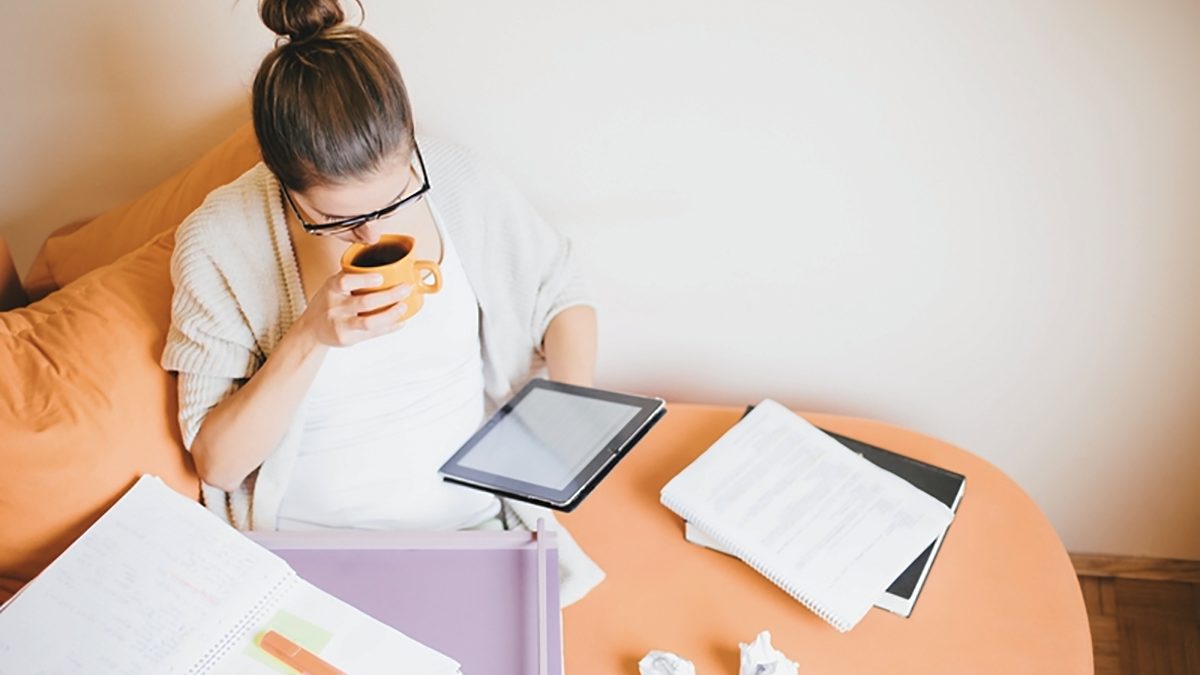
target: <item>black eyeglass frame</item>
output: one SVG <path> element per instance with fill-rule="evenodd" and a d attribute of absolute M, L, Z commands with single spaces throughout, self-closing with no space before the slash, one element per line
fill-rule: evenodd
<path fill-rule="evenodd" d="M 352 230 L 365 224 L 391 215 L 404 206 L 418 201 L 429 191 L 431 186 L 422 155 L 418 146 L 414 142 L 414 149 L 421 171 L 423 183 L 418 191 L 380 209 L 366 214 L 327 223 L 310 223 L 305 220 L 287 188 L 281 184 L 281 189 L 289 205 L 300 224 L 307 233 L 318 236 L 326 236 L 340 234 Z"/>

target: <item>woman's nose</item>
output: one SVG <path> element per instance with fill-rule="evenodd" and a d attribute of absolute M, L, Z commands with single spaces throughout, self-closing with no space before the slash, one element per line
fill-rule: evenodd
<path fill-rule="evenodd" d="M 380 233 L 373 222 L 362 225 L 352 231 L 355 241 L 370 245 L 377 243 L 380 239 Z"/>

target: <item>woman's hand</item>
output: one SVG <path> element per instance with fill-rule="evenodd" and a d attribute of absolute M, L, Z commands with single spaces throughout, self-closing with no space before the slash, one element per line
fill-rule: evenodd
<path fill-rule="evenodd" d="M 408 309 L 402 301 L 412 293 L 411 287 L 403 284 L 387 290 L 368 292 L 354 296 L 353 292 L 377 286 L 383 282 L 381 275 L 340 272 L 329 278 L 313 297 L 298 323 L 298 328 L 307 332 L 321 344 L 336 347 L 346 347 L 385 334 L 393 332 L 404 325 L 399 319 Z M 386 311 L 369 316 L 359 315 L 388 306 Z"/>

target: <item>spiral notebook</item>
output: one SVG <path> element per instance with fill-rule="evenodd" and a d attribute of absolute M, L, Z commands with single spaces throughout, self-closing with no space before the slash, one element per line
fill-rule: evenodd
<path fill-rule="evenodd" d="M 660 496 L 664 505 L 711 536 L 725 550 L 734 554 L 840 631 L 848 631 L 858 623 L 888 587 L 949 525 L 954 514 L 946 505 L 846 448 L 783 406 L 766 399 L 664 487 Z"/>
<path fill-rule="evenodd" d="M 822 430 L 832 438 L 878 466 L 904 479 L 940 501 L 956 513 L 965 490 L 966 476 L 829 431 Z M 911 614 L 944 539 L 944 533 L 920 554 L 876 601 L 875 606 L 907 618 Z M 685 538 L 692 543 L 721 551 L 720 545 L 692 523 L 685 523 Z"/>
<path fill-rule="evenodd" d="M 300 579 L 284 560 L 250 540 L 156 478 L 144 475 L 117 503 L 36 578 L 0 608 L 0 675 L 23 673 L 162 674 L 273 674 L 294 672 L 259 647 L 258 637 L 272 629 L 345 673 L 404 672 L 452 675 L 460 672 L 458 663 Z"/>

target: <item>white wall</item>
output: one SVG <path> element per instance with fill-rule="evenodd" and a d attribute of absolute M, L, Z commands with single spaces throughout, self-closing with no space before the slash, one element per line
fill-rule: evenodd
<path fill-rule="evenodd" d="M 940 0 L 825 3 L 688 1 L 401 3 L 367 0 L 367 26 L 392 48 L 408 80 L 420 124 L 476 148 L 511 172 L 547 217 L 575 237 L 589 259 L 604 311 L 600 383 L 690 401 L 743 404 L 769 395 L 795 407 L 873 417 L 924 431 L 975 451 L 1011 474 L 1044 508 L 1071 550 L 1200 559 L 1200 176 L 1200 6 L 1188 0 L 967 3 Z M 0 227 L 25 267 L 46 231 L 134 196 L 186 163 L 245 119 L 248 81 L 273 38 L 254 16 L 254 2 L 47 1 L 9 6 L 0 41 L 19 57 L 2 59 L 0 81 L 7 98 L 0 138 Z"/>

